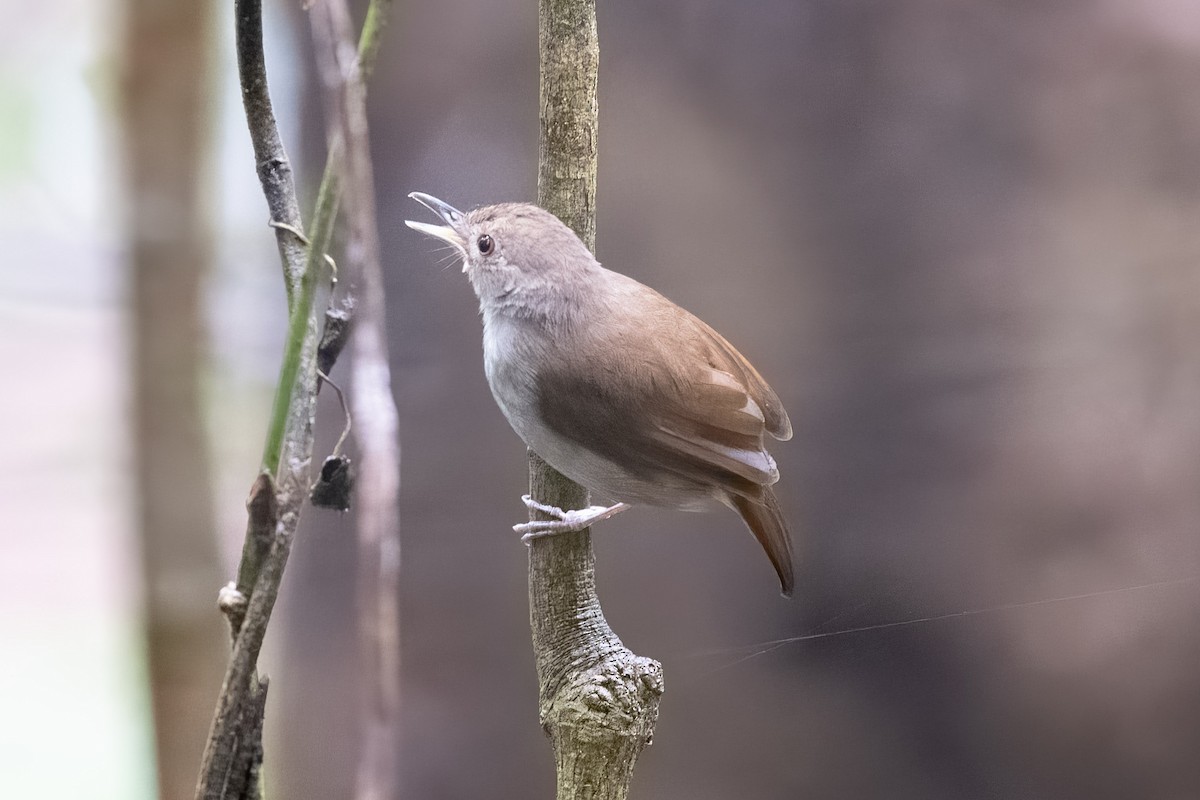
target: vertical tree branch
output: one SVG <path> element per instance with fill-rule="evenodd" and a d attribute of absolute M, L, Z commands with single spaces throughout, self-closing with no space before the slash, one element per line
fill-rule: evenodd
<path fill-rule="evenodd" d="M 261 0 L 238 0 L 235 5 L 236 49 L 241 92 L 258 174 L 272 221 L 286 224 L 296 230 L 301 230 L 303 226 L 296 194 L 293 171 L 279 133 L 269 92 L 263 47 Z M 279 227 L 275 231 L 281 258 L 290 309 L 305 266 L 305 244 L 285 228 Z"/>
<path fill-rule="evenodd" d="M 316 289 L 338 205 L 337 165 L 341 147 L 330 148 L 307 246 L 297 232 L 302 230 L 290 165 L 278 132 L 270 102 L 262 45 L 261 0 L 237 0 L 235 8 L 239 78 L 260 181 L 279 238 L 290 314 L 284 354 L 263 457 L 263 471 L 252 489 L 248 527 L 236 589 L 224 592 L 221 605 L 229 617 L 235 641 L 209 735 L 196 792 L 201 799 L 258 798 L 262 751 L 261 737 L 267 682 L 257 671 L 257 662 L 307 493 L 313 443 L 312 426 L 317 388 L 316 362 L 317 336 Z M 263 491 L 275 492 L 275 503 L 263 502 Z M 378 42 L 372 37 L 368 53 L 375 54 Z M 262 540 L 270 532 L 269 545 Z"/>
<path fill-rule="evenodd" d="M 564 221 L 591 250 L 595 248 L 595 202 L 597 177 L 598 83 L 599 48 L 595 12 L 595 0 L 539 0 L 539 152 L 538 203 Z"/>
<path fill-rule="evenodd" d="M 247 533 L 234 598 L 222 597 L 222 604 L 231 621 L 234 644 L 206 745 L 196 792 L 197 799 L 258 798 L 262 753 L 261 733 L 268 681 L 257 673 L 257 661 L 299 519 L 312 452 L 312 422 L 316 391 L 315 360 L 316 326 L 312 305 L 318 261 L 324 250 L 305 249 L 294 232 L 302 228 L 290 163 L 279 135 L 269 94 L 262 43 L 261 0 L 237 0 L 235 6 L 236 46 L 243 99 L 257 170 L 272 220 L 287 227 L 276 227 L 290 312 L 289 331 L 267 447 L 279 431 L 274 460 L 264 457 L 264 470 L 252 489 Z M 279 455 L 286 438 L 288 457 L 284 462 L 285 474 L 279 474 Z M 265 501 L 262 492 L 277 493 L 275 503 Z"/>
<path fill-rule="evenodd" d="M 556 751 L 557 799 L 579 798 L 626 799 L 636 757 L 652 739 L 663 683 L 661 664 L 628 651 L 608 626 L 595 591 L 594 561 L 589 530 L 533 540 L 529 557 L 530 616 L 539 682 L 539 715 Z M 595 242 L 595 193 L 597 166 L 597 86 L 599 53 L 594 0 L 539 0 L 540 114 L 538 202 L 567 223 L 592 250 Z M 530 452 L 530 492 L 536 500 L 563 509 L 587 506 L 588 493 Z"/>
<path fill-rule="evenodd" d="M 364 666 L 361 750 L 355 795 L 362 800 L 389 800 L 397 795 L 396 759 L 399 709 L 399 478 L 398 414 L 391 392 L 387 348 L 383 278 L 380 259 L 364 85 L 352 42 L 350 16 L 344 0 L 324 0 L 312 10 L 311 19 L 321 77 L 327 94 L 329 143 L 344 142 L 341 176 L 349 234 L 344 270 L 358 295 L 357 326 L 352 346 L 352 398 L 355 434 L 360 456 L 356 504 L 360 567 L 358 579 L 359 631 Z M 359 50 L 364 61 L 369 61 L 391 1 L 381 0 L 370 5 Z"/>

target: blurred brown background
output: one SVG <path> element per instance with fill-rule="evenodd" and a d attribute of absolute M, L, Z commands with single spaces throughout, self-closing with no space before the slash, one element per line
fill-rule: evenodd
<path fill-rule="evenodd" d="M 650 284 L 720 329 L 757 364 L 790 409 L 797 437 L 773 449 L 784 477 L 778 488 L 799 540 L 799 588 L 793 601 L 780 600 L 769 565 L 733 514 L 692 515 L 641 509 L 606 523 L 595 536 L 601 593 L 611 625 L 634 650 L 664 662 L 667 690 L 655 739 L 635 773 L 637 798 L 1197 798 L 1200 782 L 1200 370 L 1200 9 L 1189 3 L 809 2 L 611 1 L 600 4 L 601 110 L 598 253 L 603 264 Z M 405 798 L 551 797 L 554 763 L 538 726 L 526 604 L 525 551 L 508 527 L 523 516 L 524 450 L 491 400 L 482 372 L 475 300 L 465 279 L 402 221 L 424 213 L 405 194 L 425 190 L 461 207 L 534 196 L 537 123 L 536 3 L 470 1 L 398 4 L 371 90 L 373 138 L 403 451 L 403 744 L 397 763 Z M 209 339 L 202 375 L 225 573 L 236 552 L 241 501 L 253 475 L 282 321 L 282 294 L 232 78 L 228 9 L 213 23 L 212 146 L 204 173 L 217 241 L 204 301 Z M 269 646 L 268 794 L 295 799 L 349 796 L 358 737 L 352 518 L 311 509 L 296 546 Z M 308 29 L 298 11 L 278 5 L 268 17 L 268 53 L 288 144 L 304 178 L 314 182 L 321 149 L 316 91 L 304 89 Z M 28 297 L 58 297 L 6 271 L 8 321 L 29 310 Z M 774 640 L 999 607 L 983 613 L 776 645 Z M 341 421 L 326 397 L 317 448 L 331 448 Z M 27 558 L 25 537 L 0 532 L 6 562 Z M 118 551 L 134 558 L 124 514 L 111 526 Z M 51 367 L 34 363 L 24 381 L 34 390 Z M 121 271 L 130 245 L 117 243 L 110 262 Z"/>

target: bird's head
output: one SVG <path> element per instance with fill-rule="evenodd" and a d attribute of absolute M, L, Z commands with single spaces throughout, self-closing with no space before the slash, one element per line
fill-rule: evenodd
<path fill-rule="evenodd" d="M 436 213 L 445 225 L 406 221 L 409 227 L 446 242 L 455 248 L 463 260 L 463 272 L 467 274 L 484 310 L 495 307 L 505 307 L 535 315 L 553 311 L 552 306 L 586 293 L 588 283 L 599 269 L 598 263 L 580 239 L 554 215 L 532 204 L 508 203 L 484 206 L 464 213 L 431 195 L 415 192 L 408 195 Z"/>

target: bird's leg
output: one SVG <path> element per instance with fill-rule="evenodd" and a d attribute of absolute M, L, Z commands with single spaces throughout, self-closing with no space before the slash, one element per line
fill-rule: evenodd
<path fill-rule="evenodd" d="M 530 495 L 523 495 L 522 500 L 528 508 L 542 512 L 555 518 L 551 520 L 539 520 L 513 525 L 514 531 L 522 534 L 522 541 L 528 544 L 534 539 L 561 533 L 580 531 L 595 523 L 609 518 L 629 508 L 629 504 L 617 503 L 611 506 L 592 506 L 582 509 L 564 511 L 559 508 L 535 502 Z"/>

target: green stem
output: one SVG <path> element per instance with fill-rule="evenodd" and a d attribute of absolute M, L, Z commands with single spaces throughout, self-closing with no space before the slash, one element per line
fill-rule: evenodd
<path fill-rule="evenodd" d="M 276 388 L 261 469 L 274 477 L 278 475 L 283 442 L 302 363 L 309 365 L 302 387 L 309 387 L 315 378 L 315 357 L 304 358 L 304 343 L 309 339 L 307 332 L 316 312 L 315 301 L 317 280 L 332 232 L 338 206 L 339 190 L 336 167 L 341 155 L 339 146 L 330 152 L 316 202 L 304 269 L 299 288 L 291 306 L 285 348 L 279 377 Z"/>
<path fill-rule="evenodd" d="M 299 288 L 290 307 L 286 343 L 262 457 L 262 471 L 278 478 L 283 443 L 297 389 L 307 390 L 315 379 L 315 359 L 303 352 L 309 326 L 315 323 L 317 278 L 321 271 L 339 207 L 341 160 L 344 154 L 342 141 L 336 140 L 331 143 L 315 206 L 304 268 Z M 391 0 L 371 0 L 358 45 L 359 69 L 365 85 L 372 71 L 391 5 Z M 307 365 L 302 383 L 298 385 L 302 365 Z"/>

